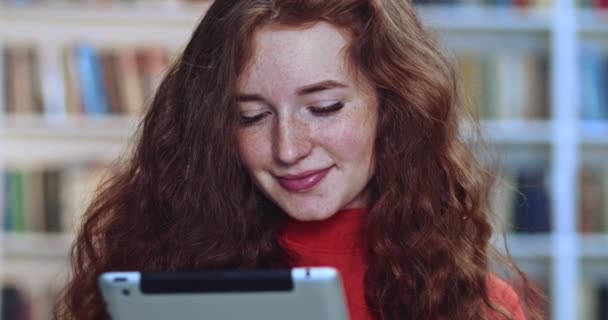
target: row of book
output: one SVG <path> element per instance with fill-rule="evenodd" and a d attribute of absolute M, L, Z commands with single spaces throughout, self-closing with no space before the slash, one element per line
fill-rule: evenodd
<path fill-rule="evenodd" d="M 5 112 L 12 113 L 81 114 L 93 116 L 112 114 L 127 114 L 140 115 L 155 91 L 169 63 L 169 55 L 168 50 L 160 46 L 108 48 L 99 48 L 85 43 L 66 47 L 57 59 L 52 59 L 31 47 L 21 46 L 4 47 L 1 62 L 4 66 Z"/>
<path fill-rule="evenodd" d="M 0 319 L 9 320 L 32 320 L 31 308 L 31 304 L 23 289 L 13 285 L 5 285 L 2 287 L 1 300 L 1 304 L 2 310 Z"/>
<path fill-rule="evenodd" d="M 34 170 L 11 170 L 4 173 L 5 207 L 3 211 L 3 224 L 6 231 L 31 231 L 60 232 L 74 230 L 74 225 L 86 206 L 95 188 L 108 169 L 104 166 L 87 165 L 56 169 Z M 501 177 L 496 187 L 493 201 L 495 214 L 505 223 L 505 231 L 528 233 L 551 232 L 551 204 L 546 175 L 543 170 L 527 168 L 519 170 L 512 174 L 506 174 Z M 582 168 L 580 173 L 579 230 L 582 233 L 608 232 L 608 169 L 600 169 Z"/>
<path fill-rule="evenodd" d="M 5 320 L 38 320 L 57 319 L 57 303 L 58 293 L 63 284 L 59 279 L 49 279 L 48 283 L 41 283 L 37 282 L 34 284 L 30 279 L 35 276 L 28 274 L 18 274 L 11 273 L 3 275 L 2 283 L 0 283 L 2 290 L 0 296 L 0 319 Z M 39 281 L 44 279 L 38 279 Z"/>
<path fill-rule="evenodd" d="M 552 216 L 550 199 L 545 170 L 534 168 L 522 168 L 510 172 L 506 172 L 498 179 L 493 191 L 492 208 L 499 231 L 518 233 L 546 233 L 552 230 Z"/>
<path fill-rule="evenodd" d="M 41 64 L 38 57 L 44 54 L 27 47 L 8 47 L 4 48 L 6 102 L 6 113 L 82 114 L 96 116 L 110 114 L 141 114 L 146 104 L 152 96 L 167 68 L 170 59 L 168 51 L 161 47 L 131 48 L 98 48 L 84 44 L 69 47 L 63 52 L 59 67 L 50 68 L 48 60 Z M 462 81 L 465 91 L 463 103 L 484 119 L 544 119 L 549 117 L 547 55 L 509 51 L 484 54 L 463 54 L 458 56 Z M 53 94 L 43 95 L 41 89 L 45 88 L 60 88 L 64 94 L 57 94 L 57 90 L 50 90 Z M 48 68 L 61 74 L 42 75 Z M 41 83 L 41 79 L 45 79 L 46 83 Z"/>
<path fill-rule="evenodd" d="M 608 50 L 600 46 L 589 43 L 583 45 L 579 56 L 581 69 L 580 95 L 581 107 L 581 118 L 588 120 L 608 120 Z"/>
<path fill-rule="evenodd" d="M 58 232 L 73 231 L 93 192 L 108 168 L 101 166 L 75 166 L 64 169 L 40 170 L 12 170 L 5 173 L 5 190 L 4 229 L 8 231 L 29 231 Z M 512 226 L 508 231 L 529 233 L 538 232 L 549 232 L 551 228 L 551 213 L 548 192 L 545 186 L 545 176 L 543 172 L 522 170 L 517 175 L 513 181 L 508 183 L 508 187 L 498 189 L 500 196 L 495 200 L 496 206 L 501 211 L 498 215 L 506 218 L 508 224 Z"/>
<path fill-rule="evenodd" d="M 608 319 L 608 278 L 603 278 L 594 280 L 586 279 L 585 277 L 581 277 L 578 290 L 578 300 L 579 304 L 578 309 L 577 319 L 586 320 L 586 319 L 593 320 L 604 320 Z"/>
<path fill-rule="evenodd" d="M 522 169 L 517 172 L 504 174 L 498 182 L 494 191 L 493 207 L 502 229 L 506 231 L 527 233 L 546 232 L 551 231 L 551 214 L 550 197 L 546 175 L 541 169 Z M 608 233 L 608 168 L 598 168 L 584 167 L 579 171 L 578 217 L 577 215 L 578 224 L 577 228 L 579 233 Z"/>
<path fill-rule="evenodd" d="M 549 117 L 548 80 L 549 75 L 548 68 L 548 55 L 538 53 L 506 50 L 487 53 L 460 53 L 457 57 L 460 77 L 464 92 L 462 104 L 471 110 L 481 118 L 490 119 L 544 119 Z"/>
<path fill-rule="evenodd" d="M 95 189 L 107 171 L 106 167 L 98 165 L 90 165 L 86 166 L 72 166 L 67 168 L 57 169 L 31 170 L 11 170 L 4 173 L 4 195 L 3 226 L 5 231 L 18 232 L 74 232 L 80 217 L 88 204 Z"/>

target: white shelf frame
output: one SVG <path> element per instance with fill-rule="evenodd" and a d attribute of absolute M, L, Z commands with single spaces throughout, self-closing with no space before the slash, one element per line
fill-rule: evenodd
<path fill-rule="evenodd" d="M 67 259 L 75 234 L 66 233 L 25 232 L 5 232 L 3 238 L 4 251 L 2 256 L 3 258 L 20 257 L 24 257 L 36 259 Z"/>
<path fill-rule="evenodd" d="M 552 85 L 551 89 L 552 113 L 555 120 L 553 128 L 554 141 L 551 174 L 553 221 L 553 270 L 551 284 L 551 314 L 554 320 L 565 320 L 576 319 L 578 314 L 576 294 L 578 286 L 578 250 L 576 243 L 578 176 L 578 109 L 577 103 L 578 97 L 578 33 L 575 16 L 577 11 L 575 0 L 554 0 L 551 54 Z"/>
<path fill-rule="evenodd" d="M 579 125 L 579 131 L 580 139 L 579 143 L 584 146 L 604 146 L 608 147 L 608 121 L 581 121 Z"/>
<path fill-rule="evenodd" d="M 23 232 L 5 232 L 3 236 L 4 257 L 22 257 L 46 259 L 53 258 L 66 259 L 76 234 L 67 233 Z M 552 258 L 552 248 L 555 242 L 560 240 L 556 235 L 546 234 L 508 234 L 506 237 L 507 243 L 511 256 L 516 259 L 539 260 Z M 580 259 L 608 259 L 608 235 L 602 234 L 583 234 L 576 237 L 577 246 L 581 248 L 576 256 Z M 500 252 L 504 252 L 504 242 L 501 236 L 492 238 L 492 242 Z"/>
<path fill-rule="evenodd" d="M 460 32 L 481 31 L 494 33 L 499 32 L 534 33 L 551 31 L 551 10 L 548 8 L 527 8 L 523 10 L 520 8 L 501 8 L 485 6 L 469 5 L 456 5 L 447 7 L 440 5 L 421 5 L 416 9 L 426 24 L 431 26 L 435 29 L 442 30 L 450 32 L 455 31 Z M 453 18 L 458 16 L 458 20 Z"/>
<path fill-rule="evenodd" d="M 151 7 L 145 6 L 113 5 L 108 7 L 94 6 L 76 6 L 62 3 L 58 5 L 46 4 L 37 6 L 17 7 L 0 7 L 0 41 L 6 42 L 29 43 L 58 43 L 67 44 L 77 42 L 85 42 L 110 46 L 131 46 L 136 39 L 138 44 L 160 44 L 173 48 L 178 48 L 186 44 L 187 38 L 210 4 L 206 3 L 194 6 L 180 5 L 174 7 L 159 5 Z"/>
<path fill-rule="evenodd" d="M 136 131 L 138 119 L 134 117 L 124 116 L 107 116 L 96 118 L 81 116 L 65 117 L 58 121 L 49 121 L 45 117 L 35 115 L 17 116 L 7 116 L 0 126 L 4 128 L 5 134 L 3 157 L 5 167 L 12 168 L 33 168 L 46 167 L 68 163 L 89 162 L 99 162 L 110 163 L 122 155 L 127 155 L 132 147 L 132 138 Z"/>

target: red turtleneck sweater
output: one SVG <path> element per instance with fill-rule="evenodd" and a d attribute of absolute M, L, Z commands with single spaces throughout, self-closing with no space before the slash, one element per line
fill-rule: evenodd
<path fill-rule="evenodd" d="M 351 320 L 364 320 L 371 319 L 365 300 L 363 279 L 365 270 L 364 250 L 359 231 L 367 209 L 348 209 L 339 212 L 327 220 L 319 221 L 305 222 L 289 219 L 285 226 L 279 233 L 279 242 L 285 247 L 296 254 L 294 266 L 310 267 L 317 266 L 330 266 L 336 268 L 341 275 Z M 488 283 L 488 287 L 491 300 L 505 309 L 513 316 L 513 320 L 525 320 L 518 297 L 509 285 L 495 276 L 490 276 Z M 490 319 L 503 319 L 493 313 Z"/>

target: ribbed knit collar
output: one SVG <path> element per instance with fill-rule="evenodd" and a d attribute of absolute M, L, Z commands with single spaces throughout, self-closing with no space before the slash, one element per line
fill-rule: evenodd
<path fill-rule="evenodd" d="M 284 226 L 279 233 L 279 240 L 287 242 L 289 247 L 301 247 L 315 250 L 336 252 L 341 251 L 350 251 L 363 248 L 361 233 L 361 229 L 364 218 L 368 211 L 367 207 L 341 210 L 328 219 L 317 221 L 301 221 L 289 218 Z"/>

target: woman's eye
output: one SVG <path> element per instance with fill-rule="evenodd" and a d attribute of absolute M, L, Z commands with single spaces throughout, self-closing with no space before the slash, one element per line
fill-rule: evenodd
<path fill-rule="evenodd" d="M 241 125 L 251 125 L 256 123 L 260 121 L 270 113 L 268 112 L 264 112 L 259 114 L 251 116 L 241 115 L 240 119 L 241 121 Z"/>
<path fill-rule="evenodd" d="M 338 102 L 328 106 L 318 107 L 310 107 L 311 112 L 318 115 L 328 115 L 340 110 L 345 106 L 342 102 Z"/>

